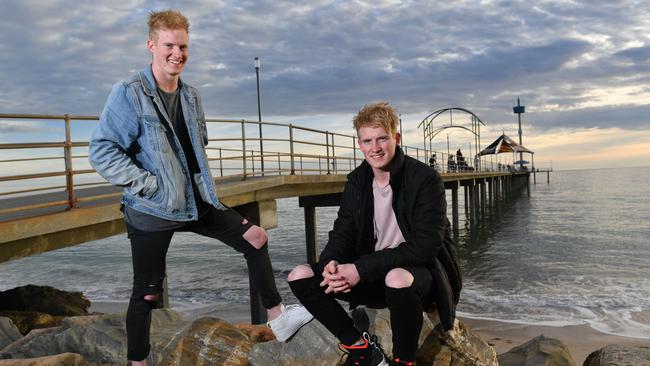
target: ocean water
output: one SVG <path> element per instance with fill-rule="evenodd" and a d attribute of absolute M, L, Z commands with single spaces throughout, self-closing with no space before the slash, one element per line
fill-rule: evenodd
<path fill-rule="evenodd" d="M 587 324 L 605 333 L 650 339 L 650 186 L 650 168 L 559 171 L 551 173 L 551 182 L 547 185 L 546 174 L 538 175 L 537 184 L 532 184 L 509 200 L 489 209 L 480 223 L 475 225 L 465 219 L 463 197 L 460 193 L 460 230 L 457 239 L 464 280 L 464 285 L 458 310 L 462 316 L 531 324 L 552 325 Z M 113 237 L 31 257 L 0 264 L 0 291 L 27 284 L 47 285 L 71 291 L 81 291 L 93 302 L 127 302 L 130 293 L 131 275 L 130 248 L 125 234 Z M 189 233 L 179 233 L 174 236 L 168 255 L 168 278 L 170 301 L 173 307 L 188 311 L 208 306 L 223 307 L 248 304 L 248 280 L 245 263 L 241 255 L 220 242 Z M 305 261 L 303 213 L 296 198 L 278 200 L 278 228 L 269 231 L 269 246 L 278 288 L 286 302 L 295 302 L 286 282 L 287 273 L 296 265 Z M 335 208 L 317 208 L 317 238 L 320 251 L 326 240 L 337 212 Z"/>

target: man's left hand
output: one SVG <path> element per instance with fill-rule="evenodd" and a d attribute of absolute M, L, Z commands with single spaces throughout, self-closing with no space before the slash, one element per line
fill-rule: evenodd
<path fill-rule="evenodd" d="M 360 277 L 355 265 L 351 263 L 347 263 L 345 264 L 339 264 L 337 267 L 337 271 L 342 280 L 345 281 L 346 285 L 343 289 L 336 289 L 335 292 L 343 292 L 345 293 L 350 292 L 351 288 L 360 282 Z"/>

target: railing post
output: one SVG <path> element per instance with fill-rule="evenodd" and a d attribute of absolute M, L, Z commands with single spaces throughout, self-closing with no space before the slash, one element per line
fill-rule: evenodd
<path fill-rule="evenodd" d="M 356 145 L 355 141 L 356 139 L 354 135 L 352 137 L 352 146 L 354 162 L 354 165 L 355 169 L 357 165 L 356 150 Z"/>
<path fill-rule="evenodd" d="M 331 134 L 332 140 L 332 154 L 333 160 L 332 164 L 333 166 L 334 174 L 337 174 L 337 160 L 335 150 L 334 133 Z"/>
<path fill-rule="evenodd" d="M 71 209 L 76 207 L 76 199 L 74 190 L 74 186 L 72 162 L 72 152 L 71 131 L 70 118 L 68 114 L 64 114 L 65 126 L 65 140 L 64 155 L 65 161 L 66 181 L 66 185 L 68 197 L 68 208 Z"/>
<path fill-rule="evenodd" d="M 246 145 L 245 124 L 245 120 L 241 120 L 242 141 L 242 153 L 243 175 L 242 180 L 245 180 L 247 175 L 246 162 Z"/>
<path fill-rule="evenodd" d="M 252 171 L 252 175 L 255 176 L 255 169 L 254 154 L 254 150 L 251 150 L 251 161 Z"/>
<path fill-rule="evenodd" d="M 330 175 L 331 173 L 330 168 L 330 164 L 329 145 L 329 132 L 327 131 L 325 131 L 326 137 L 326 154 L 327 158 L 326 162 L 327 170 L 327 175 Z"/>
<path fill-rule="evenodd" d="M 295 170 L 294 151 L 293 130 L 293 125 L 289 123 L 289 129 L 290 149 L 290 166 L 291 164 L 290 171 L 290 175 L 295 175 Z"/>
<path fill-rule="evenodd" d="M 280 152 L 277 153 L 278 157 L 278 171 L 279 175 L 282 175 L 281 164 L 281 157 Z"/>
<path fill-rule="evenodd" d="M 263 177 L 265 173 L 264 170 L 264 158 L 263 141 L 262 122 L 259 122 L 259 126 L 260 152 L 260 164 L 261 174 Z"/>
<path fill-rule="evenodd" d="M 220 176 L 223 177 L 223 165 L 222 152 L 222 148 L 220 147 L 218 148 L 219 152 L 219 158 L 220 172 Z"/>

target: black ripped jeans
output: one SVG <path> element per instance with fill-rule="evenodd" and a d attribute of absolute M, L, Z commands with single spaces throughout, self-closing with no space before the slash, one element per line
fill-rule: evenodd
<path fill-rule="evenodd" d="M 281 299 L 275 283 L 271 263 L 266 243 L 261 249 L 257 249 L 243 238 L 243 234 L 251 227 L 252 223 L 243 224 L 243 217 L 231 209 L 221 210 L 211 207 L 209 212 L 196 221 L 191 222 L 179 229 L 153 232 L 139 230 L 127 224 L 128 236 L 131 242 L 133 269 L 133 289 L 126 316 L 127 343 L 127 356 L 129 360 L 139 361 L 145 359 L 150 351 L 149 333 L 150 334 L 151 309 L 162 307 L 162 284 L 166 274 L 166 256 L 174 231 L 189 231 L 221 241 L 244 255 L 253 282 L 260 293 L 264 307 L 268 309 L 280 304 Z M 143 299 L 148 294 L 159 295 L 159 300 L 155 302 Z"/>
<path fill-rule="evenodd" d="M 393 358 L 414 361 L 418 346 L 418 342 L 423 322 L 423 304 L 429 304 L 433 302 L 433 294 L 432 289 L 433 277 L 429 270 L 423 267 L 411 267 L 403 268 L 413 275 L 414 281 L 410 287 L 402 288 L 391 288 L 385 285 L 384 281 L 359 283 L 347 293 L 334 293 L 326 294 L 319 283 L 324 279 L 317 263 L 311 266 L 315 276 L 289 282 L 290 288 L 298 299 L 314 317 L 345 345 L 352 345 L 361 337 L 361 333 L 355 328 L 354 323 L 345 310 L 337 300 L 342 300 L 355 305 L 367 305 L 374 308 L 389 308 L 393 346 Z"/>

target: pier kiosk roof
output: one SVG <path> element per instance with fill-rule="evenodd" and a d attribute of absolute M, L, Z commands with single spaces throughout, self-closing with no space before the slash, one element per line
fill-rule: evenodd
<path fill-rule="evenodd" d="M 497 154 L 509 152 L 523 152 L 527 153 L 534 154 L 534 152 L 517 143 L 505 134 L 503 134 L 492 143 L 480 152 L 479 155 L 483 156 L 484 155 Z"/>

